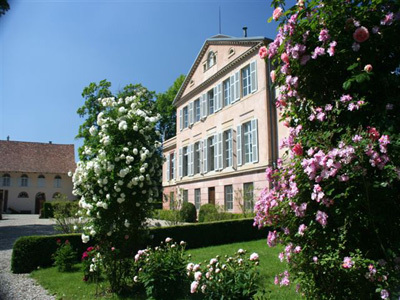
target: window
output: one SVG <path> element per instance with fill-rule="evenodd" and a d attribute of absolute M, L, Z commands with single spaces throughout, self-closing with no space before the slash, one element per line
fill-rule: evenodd
<path fill-rule="evenodd" d="M 175 179 L 175 154 L 174 152 L 170 154 L 170 179 Z"/>
<path fill-rule="evenodd" d="M 173 210 L 175 209 L 175 199 L 174 192 L 170 192 L 169 199 L 170 197 L 169 201 L 170 199 L 170 209 Z"/>
<path fill-rule="evenodd" d="M 224 132 L 224 167 L 232 167 L 233 163 L 233 144 L 232 135 L 232 131 L 231 129 Z"/>
<path fill-rule="evenodd" d="M 45 176 L 41 175 L 38 176 L 37 186 L 40 187 L 44 187 L 45 185 Z"/>
<path fill-rule="evenodd" d="M 27 187 L 28 185 L 28 179 L 29 179 L 27 175 L 25 174 L 23 174 L 20 179 L 20 186 L 23 187 Z"/>
<path fill-rule="evenodd" d="M 251 122 L 248 122 L 243 125 L 244 143 L 244 162 L 247 163 L 252 161 L 252 137 L 251 126 Z"/>
<path fill-rule="evenodd" d="M 57 188 L 61 188 L 61 178 L 58 174 L 56 177 L 55 175 L 54 182 L 54 187 Z"/>
<path fill-rule="evenodd" d="M 188 190 L 183 190 L 183 203 L 188 202 Z"/>
<path fill-rule="evenodd" d="M 224 188 L 224 196 L 225 206 L 225 210 L 233 210 L 233 189 L 232 185 L 226 185 Z"/>
<path fill-rule="evenodd" d="M 200 142 L 198 142 L 194 144 L 194 174 L 198 174 L 201 173 L 200 166 L 201 168 L 201 146 Z"/>
<path fill-rule="evenodd" d="M 187 106 L 183 108 L 183 128 L 187 128 L 188 126 L 188 121 L 189 123 L 188 116 L 188 108 Z"/>
<path fill-rule="evenodd" d="M 207 158 L 208 164 L 208 171 L 212 171 L 215 170 L 215 157 L 216 153 L 215 148 L 215 137 L 213 136 L 208 138 L 208 160 Z"/>
<path fill-rule="evenodd" d="M 184 147 L 183 150 L 183 159 L 182 172 L 183 170 L 182 176 L 187 176 L 188 174 L 188 160 L 189 154 L 188 147 Z"/>
<path fill-rule="evenodd" d="M 254 204 L 254 187 L 252 182 L 250 183 L 244 183 L 244 192 L 243 190 L 244 196 L 244 203 L 245 211 L 248 211 L 253 212 Z"/>
<path fill-rule="evenodd" d="M 8 174 L 4 174 L 2 180 L 2 185 L 5 187 L 9 187 L 10 185 L 10 175 Z"/>
<path fill-rule="evenodd" d="M 251 86 L 250 71 L 250 65 L 249 65 L 242 69 L 242 93 L 243 97 L 244 97 L 249 94 L 250 94 L 251 90 Z"/>
<path fill-rule="evenodd" d="M 235 54 L 235 50 L 232 48 L 230 48 L 228 53 L 228 57 L 230 57 Z"/>
<path fill-rule="evenodd" d="M 258 162 L 258 136 L 257 119 L 254 119 L 237 127 L 237 165 L 239 166 L 244 163 L 248 163 L 252 162 L 254 163 Z"/>
<path fill-rule="evenodd" d="M 18 198 L 29 198 L 29 196 L 27 192 L 21 192 L 18 194 Z"/>
<path fill-rule="evenodd" d="M 194 121 L 196 122 L 200 121 L 201 116 L 200 113 L 200 99 L 198 99 L 194 101 Z"/>
<path fill-rule="evenodd" d="M 211 90 L 207 93 L 208 99 L 209 115 L 213 114 L 214 112 L 214 91 L 213 89 Z"/>
<path fill-rule="evenodd" d="M 212 51 L 210 51 L 208 55 L 207 62 L 207 67 L 208 69 L 212 67 L 214 64 L 215 66 L 216 61 L 216 57 L 214 52 Z"/>
<path fill-rule="evenodd" d="M 231 87 L 230 79 L 229 78 L 223 82 L 224 101 L 224 106 L 229 106 L 227 105 L 231 104 L 231 95 L 230 91 Z"/>
<path fill-rule="evenodd" d="M 201 192 L 200 188 L 196 189 L 195 190 L 195 203 L 194 203 L 197 210 L 199 210 L 201 205 Z"/>

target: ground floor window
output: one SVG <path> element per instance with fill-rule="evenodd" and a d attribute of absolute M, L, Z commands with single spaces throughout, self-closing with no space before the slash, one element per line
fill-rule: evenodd
<path fill-rule="evenodd" d="M 195 189 L 195 206 L 197 210 L 199 210 L 201 205 L 201 190 L 199 189 Z"/>
<path fill-rule="evenodd" d="M 188 202 L 188 190 L 183 190 L 183 202 Z"/>
<path fill-rule="evenodd" d="M 252 182 L 250 183 L 244 183 L 244 200 L 245 210 L 248 211 L 253 212 L 254 204 L 254 187 Z"/>
<path fill-rule="evenodd" d="M 226 185 L 224 188 L 224 198 L 225 210 L 233 210 L 233 189 L 232 185 Z"/>

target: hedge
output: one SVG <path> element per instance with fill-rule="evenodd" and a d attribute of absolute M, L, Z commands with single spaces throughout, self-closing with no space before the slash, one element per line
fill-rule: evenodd
<path fill-rule="evenodd" d="M 171 237 L 178 242 L 183 241 L 187 242 L 187 249 L 204 247 L 252 240 L 266 238 L 268 233 L 268 229 L 259 230 L 253 226 L 253 219 L 244 219 L 240 220 L 235 220 L 206 223 L 200 223 L 181 226 L 150 228 L 150 236 L 147 245 L 142 245 L 141 249 L 150 246 L 156 246 L 167 237 Z M 78 254 L 77 261 L 89 245 L 81 243 L 81 234 L 42 236 L 35 236 L 21 237 L 15 242 L 12 255 L 11 268 L 14 273 L 28 273 L 40 267 L 52 266 L 52 254 L 56 251 L 57 247 L 56 240 L 60 239 L 63 243 L 67 238 Z"/>

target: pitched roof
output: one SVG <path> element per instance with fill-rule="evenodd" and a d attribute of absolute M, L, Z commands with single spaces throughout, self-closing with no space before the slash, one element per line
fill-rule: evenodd
<path fill-rule="evenodd" d="M 66 174 L 70 171 L 74 171 L 76 167 L 74 149 L 74 144 L 60 144 L 40 143 L 30 142 L 8 141 L 0 140 L 0 172 L 25 172 L 48 173 Z"/>
<path fill-rule="evenodd" d="M 266 44 L 273 41 L 269 39 L 261 36 L 251 37 L 236 37 L 219 34 L 206 40 L 201 49 L 189 71 L 176 96 L 172 104 L 176 104 L 178 100 L 182 95 L 190 81 L 190 80 L 194 73 L 197 68 L 201 62 L 202 58 L 206 52 L 207 48 L 211 45 L 238 45 L 259 46 L 262 44 Z"/>

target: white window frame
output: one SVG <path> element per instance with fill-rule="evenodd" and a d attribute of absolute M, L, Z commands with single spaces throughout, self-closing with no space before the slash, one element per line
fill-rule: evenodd
<path fill-rule="evenodd" d="M 242 97 L 244 97 L 250 94 L 251 92 L 251 80 L 250 69 L 250 65 L 247 65 L 247 66 L 241 69 L 242 80 Z"/>
<path fill-rule="evenodd" d="M 198 188 L 194 190 L 194 203 L 197 210 L 199 210 L 201 205 L 201 190 L 202 189 Z"/>
<path fill-rule="evenodd" d="M 231 129 L 227 129 L 229 130 L 224 131 L 223 136 L 223 151 L 224 155 L 223 156 L 223 167 L 225 168 L 229 167 L 233 167 L 233 130 Z"/>
<path fill-rule="evenodd" d="M 197 122 L 201 120 L 201 108 L 200 99 L 198 99 L 194 101 L 194 108 L 193 106 L 194 112 L 194 122 Z"/>
<path fill-rule="evenodd" d="M 231 185 L 225 185 L 224 188 L 224 206 L 226 211 L 230 211 L 233 210 L 233 186 Z"/>

